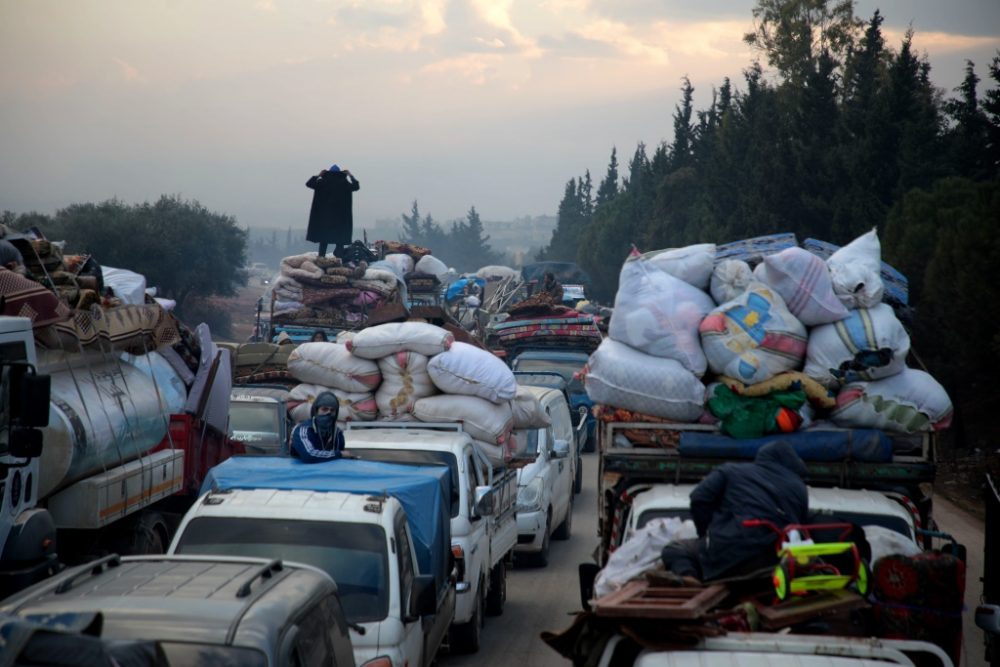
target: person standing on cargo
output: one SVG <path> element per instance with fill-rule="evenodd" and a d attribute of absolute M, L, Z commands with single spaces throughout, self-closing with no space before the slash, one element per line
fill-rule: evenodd
<path fill-rule="evenodd" d="M 715 469 L 697 485 L 690 495 L 691 516 L 699 538 L 672 542 L 663 547 L 661 557 L 665 567 L 676 575 L 706 581 L 749 573 L 777 563 L 776 534 L 766 527 L 748 527 L 743 525 L 744 520 L 761 519 L 770 521 L 780 528 L 793 524 L 806 524 L 808 516 L 808 491 L 803 479 L 807 472 L 805 465 L 792 446 L 784 440 L 770 443 L 759 449 L 753 463 L 727 463 Z"/>
<path fill-rule="evenodd" d="M 310 419 L 297 424 L 291 433 L 291 455 L 307 463 L 317 463 L 346 457 L 343 452 L 345 444 L 343 433 L 337 425 L 337 420 L 339 413 L 339 400 L 334 393 L 327 391 L 321 393 L 315 398 L 310 411 Z"/>
<path fill-rule="evenodd" d="M 319 174 L 310 177 L 306 183 L 307 187 L 314 190 L 306 236 L 307 241 L 319 243 L 319 257 L 325 257 L 328 244 L 336 244 L 334 254 L 339 257 L 343 254 L 343 250 L 352 243 L 353 233 L 352 194 L 360 188 L 359 182 L 348 169 L 343 170 L 335 164 L 328 169 L 321 170 Z"/>

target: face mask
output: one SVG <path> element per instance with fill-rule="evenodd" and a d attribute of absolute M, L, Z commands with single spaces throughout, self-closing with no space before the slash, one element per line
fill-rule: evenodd
<path fill-rule="evenodd" d="M 332 439 L 336 430 L 336 420 L 334 414 L 325 414 L 321 415 L 317 415 L 313 420 L 316 430 L 324 441 L 328 441 Z"/>

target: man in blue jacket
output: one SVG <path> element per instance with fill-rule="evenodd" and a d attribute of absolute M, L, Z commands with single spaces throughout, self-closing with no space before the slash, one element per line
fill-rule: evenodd
<path fill-rule="evenodd" d="M 778 536 L 767 527 L 744 527 L 743 520 L 760 519 L 771 521 L 780 529 L 789 524 L 807 524 L 808 506 L 808 492 L 803 479 L 807 472 L 805 465 L 789 442 L 777 441 L 760 448 L 753 463 L 727 463 L 715 469 L 697 485 L 690 495 L 691 514 L 698 534 L 697 540 L 683 540 L 665 545 L 661 553 L 665 567 L 677 575 L 707 581 L 748 573 L 775 564 L 777 560 L 775 545 Z"/>
<path fill-rule="evenodd" d="M 343 450 L 345 445 L 343 433 L 336 424 L 339 413 L 339 401 L 334 393 L 327 391 L 319 394 L 313 402 L 310 413 L 311 418 L 296 425 L 291 434 L 291 454 L 304 462 L 317 463 L 345 457 Z"/>

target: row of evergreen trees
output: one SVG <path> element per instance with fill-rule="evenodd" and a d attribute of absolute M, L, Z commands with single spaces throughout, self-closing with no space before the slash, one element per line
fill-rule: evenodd
<path fill-rule="evenodd" d="M 410 214 L 402 214 L 403 226 L 401 234 L 402 241 L 430 248 L 435 256 L 460 273 L 472 272 L 484 266 L 506 263 L 507 259 L 504 254 L 494 251 L 489 244 L 489 235 L 485 234 L 483 224 L 475 207 L 471 206 L 464 219 L 453 221 L 447 229 L 435 221 L 430 213 L 421 217 L 418 202 L 414 199 Z"/>
<path fill-rule="evenodd" d="M 1000 396 L 993 379 L 1000 368 L 1000 336 L 995 325 L 1000 313 L 1000 155 L 1000 51 L 987 66 L 988 89 L 980 96 L 980 78 L 973 63 L 967 62 L 963 83 L 950 94 L 934 88 L 927 59 L 915 54 L 910 32 L 895 49 L 886 44 L 878 10 L 866 23 L 854 17 L 852 0 L 759 0 L 753 11 L 754 29 L 744 40 L 758 50 L 774 73 L 766 75 L 759 61 L 745 69 L 739 88 L 725 78 L 706 109 L 694 109 L 692 83 L 684 78 L 681 101 L 673 113 L 673 138 L 649 151 L 641 142 L 627 163 L 627 176 L 620 178 L 617 150 L 612 149 L 607 171 L 594 194 L 590 171 L 568 182 L 558 209 L 558 223 L 544 258 L 577 262 L 592 275 L 596 298 L 610 303 L 615 294 L 620 267 L 633 244 L 643 251 L 700 242 L 723 242 L 788 231 L 842 245 L 874 227 L 878 229 L 884 258 L 909 277 L 910 301 L 915 308 L 913 344 L 934 375 L 944 382 L 958 407 L 976 423 L 992 424 L 991 402 Z"/>

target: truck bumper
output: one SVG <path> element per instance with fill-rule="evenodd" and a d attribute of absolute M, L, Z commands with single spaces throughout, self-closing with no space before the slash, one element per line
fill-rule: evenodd
<path fill-rule="evenodd" d="M 540 510 L 532 512 L 518 512 L 517 517 L 518 538 L 515 553 L 528 553 L 541 551 L 543 545 L 546 520 L 546 513 Z"/>

